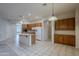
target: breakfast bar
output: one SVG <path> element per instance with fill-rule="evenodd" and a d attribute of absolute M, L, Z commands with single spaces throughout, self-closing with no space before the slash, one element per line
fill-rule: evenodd
<path fill-rule="evenodd" d="M 35 33 L 19 33 L 19 39 L 20 37 L 19 42 L 21 43 L 27 45 L 25 46 L 30 46 L 34 45 L 36 40 L 35 37 Z"/>

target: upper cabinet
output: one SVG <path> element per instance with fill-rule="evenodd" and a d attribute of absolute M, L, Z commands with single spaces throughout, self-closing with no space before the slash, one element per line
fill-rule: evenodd
<path fill-rule="evenodd" d="M 32 29 L 32 25 L 31 24 L 27 24 L 27 30 L 31 30 Z"/>
<path fill-rule="evenodd" d="M 31 24 L 22 24 L 22 32 L 26 31 L 27 30 L 32 30 L 33 27 L 42 27 L 42 23 L 33 23 Z"/>
<path fill-rule="evenodd" d="M 27 27 L 27 25 L 26 24 L 22 24 L 22 31 L 24 31 Z"/>
<path fill-rule="evenodd" d="M 42 27 L 42 23 L 35 23 L 30 25 L 32 25 L 32 27 Z"/>
<path fill-rule="evenodd" d="M 33 29 L 32 28 L 32 25 L 30 24 L 22 24 L 22 32 L 29 30 Z"/>
<path fill-rule="evenodd" d="M 55 30 L 75 30 L 75 18 L 66 18 L 68 19 L 63 19 L 55 21 Z"/>

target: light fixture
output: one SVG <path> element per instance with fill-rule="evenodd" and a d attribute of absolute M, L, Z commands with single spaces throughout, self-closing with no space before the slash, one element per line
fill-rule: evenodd
<path fill-rule="evenodd" d="M 28 16 L 32 16 L 32 13 L 28 13 Z"/>
<path fill-rule="evenodd" d="M 18 20 L 20 24 L 24 23 L 24 22 L 25 18 L 24 20 L 25 17 L 21 15 L 19 15 L 18 18 Z"/>
<path fill-rule="evenodd" d="M 44 6 L 45 6 L 48 4 L 46 3 L 41 4 Z"/>
<path fill-rule="evenodd" d="M 24 22 L 21 20 L 20 23 L 21 24 Z"/>
<path fill-rule="evenodd" d="M 53 21 L 57 20 L 57 17 L 55 17 L 54 12 L 54 3 L 52 3 L 52 17 L 49 18 L 49 21 Z"/>
<path fill-rule="evenodd" d="M 57 19 L 57 17 L 53 16 L 50 18 L 49 17 L 49 21 L 56 21 Z"/>

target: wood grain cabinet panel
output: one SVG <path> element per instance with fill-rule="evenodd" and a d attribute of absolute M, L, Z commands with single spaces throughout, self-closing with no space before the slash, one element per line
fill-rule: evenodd
<path fill-rule="evenodd" d="M 60 29 L 60 21 L 59 20 L 55 22 L 55 29 L 58 30 Z"/>
<path fill-rule="evenodd" d="M 67 36 L 69 35 L 65 36 L 64 37 L 64 43 L 68 45 L 75 46 L 75 36 L 71 35 Z"/>
<path fill-rule="evenodd" d="M 35 24 L 31 24 L 32 27 L 35 27 Z"/>
<path fill-rule="evenodd" d="M 22 24 L 22 31 L 27 30 L 31 30 L 32 29 L 32 25 L 30 24 Z"/>
<path fill-rule="evenodd" d="M 56 35 L 54 35 L 54 42 L 56 43 L 60 42 L 58 40 L 58 36 Z"/>
<path fill-rule="evenodd" d="M 31 30 L 32 29 L 32 25 L 31 24 L 27 24 L 27 30 Z"/>
<path fill-rule="evenodd" d="M 72 31 L 72 30 L 75 31 L 75 18 L 65 18 L 67 19 L 62 19 L 55 21 L 55 32 L 56 30 L 59 31 L 64 31 L 62 30 L 67 31 L 69 31 L 67 30 Z M 54 42 L 68 45 L 75 46 L 75 35 L 71 35 L 59 34 L 56 33 L 54 37 Z"/>
<path fill-rule="evenodd" d="M 34 33 L 31 37 L 32 39 L 32 44 L 35 44 L 36 42 L 36 37 Z"/>
<path fill-rule="evenodd" d="M 68 29 L 70 30 L 72 30 L 70 29 L 75 30 L 75 20 L 76 19 L 72 18 L 66 21 L 68 21 Z"/>
<path fill-rule="evenodd" d="M 55 35 L 54 40 L 55 43 L 59 43 L 68 45 L 75 46 L 75 36 L 73 35 L 61 35 L 57 34 L 59 35 Z"/>
<path fill-rule="evenodd" d="M 27 30 L 27 25 L 26 24 L 22 24 L 22 31 L 23 33 L 26 28 Z"/>
<path fill-rule="evenodd" d="M 54 42 L 59 43 L 63 43 L 63 36 L 57 35 L 55 35 L 55 39 Z"/>
<path fill-rule="evenodd" d="M 42 25 L 42 23 L 36 23 L 36 27 L 41 27 Z"/>
<path fill-rule="evenodd" d="M 75 30 L 75 18 L 66 18 L 68 19 L 63 19 L 55 21 L 55 30 Z"/>
<path fill-rule="evenodd" d="M 42 23 L 35 23 L 30 25 L 32 25 L 32 27 L 42 27 Z"/>

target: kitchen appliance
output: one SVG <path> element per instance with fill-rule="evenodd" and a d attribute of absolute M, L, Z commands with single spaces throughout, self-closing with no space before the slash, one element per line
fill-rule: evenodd
<path fill-rule="evenodd" d="M 40 27 L 33 27 L 32 30 L 35 30 L 36 38 L 37 40 L 41 41 L 42 39 L 42 28 Z"/>

